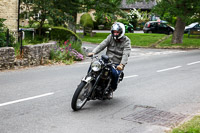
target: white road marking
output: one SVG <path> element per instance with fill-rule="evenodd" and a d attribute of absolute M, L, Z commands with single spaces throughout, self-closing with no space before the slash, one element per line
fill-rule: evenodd
<path fill-rule="evenodd" d="M 143 57 L 153 56 L 160 55 L 164 55 L 173 54 L 187 52 L 185 51 L 162 51 L 160 52 L 153 52 L 141 53 L 131 52 L 131 56 L 129 58 Z"/>
<path fill-rule="evenodd" d="M 8 105 L 17 103 L 30 100 L 39 98 L 47 96 L 52 95 L 55 93 L 53 92 L 49 93 L 48 93 L 40 95 L 27 98 L 17 100 L 13 101 L 0 104 L 0 107 Z"/>
<path fill-rule="evenodd" d="M 162 72 L 175 69 L 182 67 L 183 66 L 175 66 L 177 67 L 168 68 L 156 71 L 158 72 Z"/>
<path fill-rule="evenodd" d="M 124 79 L 129 78 L 137 77 L 139 75 L 130 75 L 132 76 L 128 76 L 124 77 Z"/>
<path fill-rule="evenodd" d="M 200 63 L 200 61 L 196 61 L 196 62 L 189 63 L 186 65 L 194 65 L 195 64 Z"/>

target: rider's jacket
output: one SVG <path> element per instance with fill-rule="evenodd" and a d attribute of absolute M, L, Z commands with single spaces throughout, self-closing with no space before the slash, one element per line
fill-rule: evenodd
<path fill-rule="evenodd" d="M 131 43 L 130 39 L 126 36 L 123 36 L 123 37 L 119 39 L 121 40 L 116 40 L 112 37 L 111 33 L 110 35 L 108 35 L 106 39 L 99 44 L 92 52 L 95 54 L 97 54 L 107 47 L 106 56 L 107 54 L 112 63 L 117 64 L 121 64 L 126 65 L 131 51 Z"/>

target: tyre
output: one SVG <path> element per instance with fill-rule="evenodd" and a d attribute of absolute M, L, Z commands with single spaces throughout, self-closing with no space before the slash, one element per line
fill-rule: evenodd
<path fill-rule="evenodd" d="M 174 33 L 171 31 L 167 34 L 170 35 Z"/>
<path fill-rule="evenodd" d="M 148 31 L 147 33 L 152 33 L 152 31 Z"/>
<path fill-rule="evenodd" d="M 74 111 L 78 111 L 79 110 L 84 106 L 88 99 L 88 93 L 89 95 L 92 88 L 92 84 L 91 83 L 87 83 L 83 81 L 82 81 L 78 86 L 74 94 L 72 99 L 71 106 Z"/>

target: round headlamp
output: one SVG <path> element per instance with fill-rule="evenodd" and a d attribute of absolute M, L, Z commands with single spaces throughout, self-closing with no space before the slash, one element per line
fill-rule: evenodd
<path fill-rule="evenodd" d="M 91 66 L 92 70 L 95 71 L 99 71 L 101 68 L 101 63 L 98 61 L 94 61 Z"/>

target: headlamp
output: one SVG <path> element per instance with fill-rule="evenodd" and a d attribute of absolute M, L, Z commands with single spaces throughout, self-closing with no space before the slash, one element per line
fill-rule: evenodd
<path fill-rule="evenodd" d="M 101 63 L 98 61 L 94 61 L 91 65 L 92 70 L 95 71 L 95 72 L 100 70 L 101 68 Z"/>

